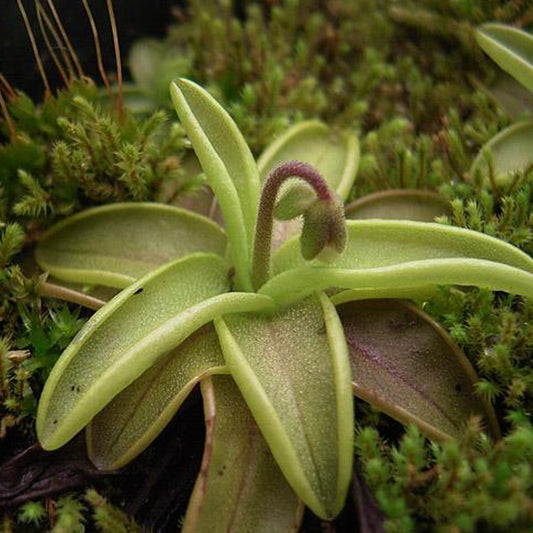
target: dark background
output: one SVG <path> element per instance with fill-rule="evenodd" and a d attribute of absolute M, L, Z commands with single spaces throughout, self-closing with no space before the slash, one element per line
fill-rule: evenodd
<path fill-rule="evenodd" d="M 43 97 L 44 87 L 36 65 L 28 36 L 16 0 L 0 0 L 2 7 L 0 14 L 0 71 L 14 87 L 22 90 L 38 100 Z M 128 49 L 134 41 L 142 37 L 163 37 L 168 26 L 177 21 L 172 12 L 185 5 L 185 0 L 112 0 L 117 23 L 124 73 L 128 77 L 126 61 Z M 55 0 L 54 3 L 67 33 L 79 58 L 85 73 L 101 84 L 101 79 L 97 69 L 94 42 L 89 22 L 81 0 Z M 104 60 L 105 72 L 115 72 L 115 66 L 113 45 L 106 0 L 88 0 L 98 29 Z M 52 87 L 63 86 L 59 75 L 41 36 L 33 0 L 23 0 L 24 5 L 40 50 L 46 72 Z M 43 7 L 47 8 L 47 0 L 42 0 Z"/>

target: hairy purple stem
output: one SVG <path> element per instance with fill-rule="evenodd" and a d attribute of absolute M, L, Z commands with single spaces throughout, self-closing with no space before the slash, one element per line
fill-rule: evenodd
<path fill-rule="evenodd" d="M 308 164 L 298 161 L 289 161 L 280 165 L 271 172 L 264 185 L 261 196 L 255 234 L 252 269 L 252 280 L 256 291 L 268 280 L 270 268 L 270 261 L 273 227 L 273 214 L 278 192 L 283 182 L 290 178 L 298 178 L 308 183 L 314 190 L 319 200 L 326 202 L 333 202 L 334 198 L 326 182 L 319 172 Z"/>

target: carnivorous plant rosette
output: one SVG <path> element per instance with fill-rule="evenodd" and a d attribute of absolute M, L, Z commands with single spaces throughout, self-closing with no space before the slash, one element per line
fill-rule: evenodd
<path fill-rule="evenodd" d="M 158 204 L 118 204 L 91 209 L 60 222 L 46 234 L 37 251 L 38 263 L 55 277 L 71 282 L 99 284 L 124 289 L 92 316 L 58 361 L 46 383 L 38 408 L 37 433 L 43 447 L 50 450 L 60 447 L 86 426 L 89 455 L 100 469 L 118 469 L 144 450 L 166 425 L 195 384 L 201 381 L 207 418 L 217 424 L 208 426 L 205 462 L 220 465 L 246 440 L 254 478 L 260 480 L 238 496 L 280 510 L 275 520 L 281 532 L 298 519 L 298 497 L 318 516 L 331 520 L 343 507 L 352 473 L 354 419 L 352 389 L 402 421 L 413 420 L 430 435 L 443 438 L 456 435 L 471 412 L 483 411 L 491 423 L 491 414 L 468 392 L 427 391 L 428 373 L 442 374 L 443 383 L 452 375 L 472 386 L 473 371 L 464 358 L 421 365 L 418 386 L 403 379 L 398 397 L 388 403 L 381 378 L 387 374 L 394 389 L 396 360 L 359 350 L 374 367 L 352 376 L 357 351 L 354 347 L 364 336 L 355 315 L 379 312 L 359 300 L 420 297 L 432 292 L 438 284 L 476 286 L 533 297 L 533 260 L 513 246 L 480 233 L 432 223 L 384 220 L 344 220 L 342 204 L 355 176 L 355 165 L 332 186 L 311 165 L 293 161 L 276 166 L 261 188 L 260 174 L 250 151 L 232 119 L 208 93 L 190 80 L 178 80 L 170 87 L 173 102 L 219 204 L 225 224 L 225 232 L 211 220 L 183 209 Z M 199 476 L 187 514 L 184 531 L 200 531 L 211 496 L 221 492 L 223 467 L 216 476 Z M 303 231 L 272 252 L 273 218 L 303 217 Z M 432 394 L 430 415 L 415 406 Z M 227 454 L 227 443 L 236 441 L 232 453 Z M 283 498 L 284 505 L 272 504 L 272 499 Z M 284 151 L 274 148 L 270 160 Z M 231 374 L 224 378 L 207 378 L 217 374 Z M 241 471 L 236 465 L 226 477 Z M 339 200 L 332 187 L 345 196 Z"/>

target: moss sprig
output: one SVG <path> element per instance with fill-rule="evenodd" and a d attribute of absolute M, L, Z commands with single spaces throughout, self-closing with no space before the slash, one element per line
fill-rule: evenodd
<path fill-rule="evenodd" d="M 84 498 L 92 510 L 92 516 L 96 526 L 101 533 L 149 533 L 148 530 L 139 525 L 130 517 L 122 511 L 108 502 L 107 500 L 94 489 L 88 489 L 85 493 Z"/>
<path fill-rule="evenodd" d="M 487 439 L 477 419 L 472 419 L 462 441 L 450 441 L 440 445 L 432 444 L 428 447 L 425 440 L 414 426 L 409 427 L 397 445 L 391 445 L 384 442 L 377 431 L 368 427 L 359 429 L 356 439 L 356 445 L 365 477 L 387 517 L 385 525 L 388 532 L 432 531 L 453 532 L 473 532 L 481 529 L 492 532 L 517 531 L 526 531 L 533 518 L 533 505 L 531 471 L 531 459 L 533 455 L 533 428 L 529 425 L 522 425 L 514 429 L 500 442 L 494 443 Z"/>

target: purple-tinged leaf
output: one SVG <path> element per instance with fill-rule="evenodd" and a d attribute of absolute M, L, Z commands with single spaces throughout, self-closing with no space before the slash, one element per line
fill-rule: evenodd
<path fill-rule="evenodd" d="M 303 507 L 282 474 L 232 379 L 228 377 L 217 376 L 203 380 L 201 385 L 204 402 L 204 413 L 206 421 L 206 439 L 203 460 L 186 515 L 182 533 L 209 533 L 215 531 L 223 531 L 227 533 L 245 533 L 252 531 L 259 533 L 281 532 L 289 533 L 298 531 L 303 512 Z"/>
<path fill-rule="evenodd" d="M 414 423 L 429 437 L 438 440 L 459 436 L 471 415 L 482 415 L 488 423 L 488 429 L 493 436 L 499 437 L 499 430 L 495 415 L 491 407 L 475 395 L 474 385 L 477 380 L 476 373 L 464 354 L 447 333 L 425 313 L 412 304 L 402 300 L 367 300 L 342 304 L 337 308 L 343 324 L 352 368 L 354 394 L 377 407 L 390 416 L 403 423 Z"/>
<path fill-rule="evenodd" d="M 359 533 L 385 533 L 385 529 L 384 525 L 385 519 L 384 515 L 380 509 L 371 491 L 362 478 L 356 464 L 354 468 L 354 473 L 352 481 L 352 494 L 354 501 L 357 515 L 358 529 Z"/>

